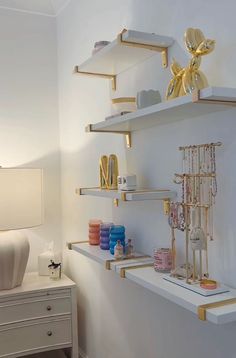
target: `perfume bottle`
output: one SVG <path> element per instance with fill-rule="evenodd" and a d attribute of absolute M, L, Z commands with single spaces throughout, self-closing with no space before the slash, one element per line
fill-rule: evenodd
<path fill-rule="evenodd" d="M 51 259 L 51 263 L 52 264 L 48 265 L 49 274 L 50 276 L 50 279 L 55 280 L 59 280 L 61 277 L 61 263 L 56 263 L 52 260 Z"/>
<path fill-rule="evenodd" d="M 125 246 L 125 227 L 121 225 L 115 225 L 111 227 L 110 232 L 109 238 L 110 240 L 109 244 L 110 248 L 110 252 L 113 256 L 114 254 L 114 249 L 117 242 L 119 240 L 123 247 Z"/>
<path fill-rule="evenodd" d="M 124 246 L 122 245 L 120 240 L 117 240 L 117 242 L 114 248 L 114 255 L 115 259 L 119 259 L 123 258 L 124 254 Z"/>
<path fill-rule="evenodd" d="M 132 257 L 134 253 L 134 245 L 133 247 L 132 239 L 128 239 L 128 241 L 125 246 L 125 256 L 128 257 Z"/>

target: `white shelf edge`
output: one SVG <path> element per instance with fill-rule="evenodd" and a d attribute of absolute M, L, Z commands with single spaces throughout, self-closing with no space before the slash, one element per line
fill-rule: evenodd
<path fill-rule="evenodd" d="M 128 279 L 165 298 L 174 303 L 175 303 L 197 315 L 198 306 L 214 302 L 225 300 L 236 297 L 236 290 L 229 288 L 230 292 L 218 294 L 211 296 L 205 297 L 198 294 L 168 281 L 163 278 L 164 275 L 156 272 L 151 268 L 139 268 L 141 269 L 131 270 L 127 271 L 126 276 Z M 236 304 L 232 304 L 230 305 L 212 309 L 208 309 L 206 312 L 206 320 L 213 323 L 218 324 L 223 324 L 232 322 L 236 320 Z"/>
<path fill-rule="evenodd" d="M 116 199 L 124 201 L 134 201 L 157 200 L 166 200 L 170 199 L 171 200 L 175 198 L 177 194 L 175 191 L 167 190 L 144 190 L 146 189 L 141 190 L 141 189 L 136 191 L 122 192 L 115 190 L 110 190 L 95 188 L 79 188 L 81 189 L 76 189 L 76 192 L 80 195 L 88 195 L 92 196 L 103 197 L 112 199 Z"/>
<path fill-rule="evenodd" d="M 236 297 L 236 290 L 229 288 L 231 292 L 219 294 L 213 296 L 205 297 L 179 286 L 168 281 L 163 278 L 164 275 L 155 271 L 152 267 L 141 267 L 134 270 L 130 269 L 126 271 L 126 279 L 127 279 L 157 294 L 197 315 L 197 308 L 201 305 L 228 299 Z M 108 251 L 101 250 L 98 246 L 91 246 L 87 243 L 83 243 L 79 244 L 72 244 L 72 249 L 104 266 L 105 267 L 106 260 L 111 260 L 115 257 Z M 236 304 L 232 304 L 230 305 L 216 308 L 208 309 L 206 313 L 207 321 L 217 324 L 224 324 L 236 321 Z M 111 269 L 119 274 L 122 267 L 134 265 L 141 265 L 140 260 L 137 261 L 133 259 L 132 263 L 128 261 L 118 262 L 111 262 Z M 142 258 L 144 264 L 153 262 L 153 258 Z"/>
<path fill-rule="evenodd" d="M 123 130 L 128 131 L 133 131 L 151 127 L 159 124 L 168 123 L 181 120 L 188 118 L 198 117 L 205 114 L 213 113 L 219 111 L 223 111 L 236 105 L 236 88 L 211 87 L 200 90 L 200 100 L 211 100 L 215 103 L 193 103 L 193 99 L 192 95 L 188 95 L 180 97 L 138 110 L 137 111 L 120 116 L 114 117 L 91 125 L 91 132 L 102 131 L 114 131 L 114 132 Z M 136 122 L 138 123 L 136 130 L 134 126 Z M 225 100 L 225 104 L 220 102 Z M 150 117 L 150 122 L 147 121 Z M 133 124 L 134 129 L 131 128 Z M 169 118 L 165 118 L 169 115 Z M 143 123 L 139 123 L 143 120 Z"/>
<path fill-rule="evenodd" d="M 169 47 L 173 44 L 174 40 L 172 37 L 159 35 L 132 30 L 128 30 L 122 34 L 122 39 L 123 43 L 132 41 L 136 44 L 145 44 L 145 45 L 162 47 L 167 49 Z M 98 63 L 104 60 L 105 61 L 110 62 L 112 57 L 111 55 L 112 51 L 117 51 L 119 48 L 124 49 L 125 46 L 121 45 L 117 37 L 109 44 L 83 62 L 78 66 L 80 71 L 84 72 L 91 71 L 91 65 Z M 143 57 L 140 61 L 136 58 L 133 64 L 126 65 L 121 71 L 100 71 L 102 70 L 92 71 L 92 72 L 114 76 L 119 74 L 127 70 L 131 67 L 143 61 Z M 141 49 L 141 52 L 147 52 L 148 55 L 146 57 L 148 58 L 156 54 L 158 52 L 148 49 Z M 136 47 L 134 47 L 134 51 L 138 51 Z M 116 59 L 116 56 L 113 57 Z"/>

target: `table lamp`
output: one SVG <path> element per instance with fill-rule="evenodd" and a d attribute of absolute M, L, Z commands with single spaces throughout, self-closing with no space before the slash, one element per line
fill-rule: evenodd
<path fill-rule="evenodd" d="M 29 255 L 29 243 L 25 233 L 17 230 L 21 229 L 34 227 L 42 224 L 42 170 L 34 168 L 0 168 L 0 290 L 13 288 L 21 285 L 24 275 Z"/>

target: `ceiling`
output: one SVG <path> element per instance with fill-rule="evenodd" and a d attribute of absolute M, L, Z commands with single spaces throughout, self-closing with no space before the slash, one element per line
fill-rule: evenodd
<path fill-rule="evenodd" d="M 23 11 L 25 12 L 36 13 L 47 16 L 57 16 L 60 11 L 71 1 L 69 0 L 0 0 L 0 9 L 3 8 L 13 10 Z"/>

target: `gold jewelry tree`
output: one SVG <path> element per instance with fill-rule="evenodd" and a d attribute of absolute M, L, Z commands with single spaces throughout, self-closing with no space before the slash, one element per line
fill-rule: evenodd
<path fill-rule="evenodd" d="M 185 286 L 190 284 L 199 288 L 204 279 L 206 284 L 213 281 L 208 280 L 209 275 L 208 270 L 208 241 L 213 239 L 213 207 L 217 191 L 216 168 L 216 148 L 223 144 L 218 142 L 216 143 L 186 146 L 178 148 L 182 154 L 182 174 L 175 174 L 174 183 L 182 185 L 182 201 L 178 202 L 170 203 L 169 216 L 169 223 L 171 227 L 172 235 L 173 268 L 169 280 L 176 283 L 179 281 L 185 281 Z M 176 257 L 175 256 L 175 237 L 174 230 L 177 228 L 185 233 L 185 264 L 175 268 Z M 217 294 L 222 291 L 217 286 Z"/>

